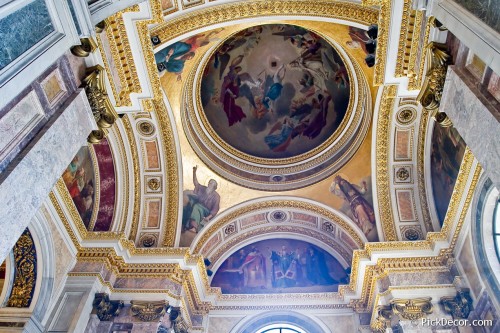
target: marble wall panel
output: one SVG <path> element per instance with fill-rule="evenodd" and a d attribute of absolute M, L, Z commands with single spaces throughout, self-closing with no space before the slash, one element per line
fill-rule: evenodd
<path fill-rule="evenodd" d="M 85 92 L 81 90 L 71 98 L 65 108 L 61 109 L 51 120 L 32 142 L 24 155 L 20 156 L 15 167 L 2 173 L 0 177 L 0 196 L 2 200 L 0 207 L 0 230 L 0 262 L 4 259 L 8 253 L 40 207 L 42 203 L 78 150 L 86 141 L 88 135 L 96 126 Z"/>
<path fill-rule="evenodd" d="M 500 133 L 500 124 L 489 109 L 492 105 L 485 105 L 482 100 L 478 98 L 478 91 L 473 85 L 466 82 L 466 78 L 461 75 L 454 66 L 449 66 L 441 102 L 440 107 L 440 111 L 445 112 L 449 116 L 453 123 L 453 125 L 481 164 L 489 178 L 496 184 L 500 184 L 500 153 L 500 140 L 498 140 L 498 133 Z"/>
<path fill-rule="evenodd" d="M 330 316 L 320 317 L 320 320 L 330 329 L 331 333 L 338 333 L 355 332 L 354 315 L 339 315 L 337 316 Z"/>
<path fill-rule="evenodd" d="M 45 113 L 41 104 L 34 91 L 31 91 L 16 105 L 0 119 L 0 161 L 4 160 L 7 154 L 29 133 L 33 130 L 36 125 L 44 119 Z"/>
<path fill-rule="evenodd" d="M 52 107 L 62 98 L 63 98 L 67 89 L 61 76 L 59 69 L 55 69 L 52 73 L 47 76 L 40 84 L 50 106 Z"/>
<path fill-rule="evenodd" d="M 209 317 L 207 333 L 212 333 L 231 332 L 231 330 L 238 322 L 244 318 L 245 317 L 237 316 L 236 317 L 230 316 L 227 316 L 223 317 Z"/>
<path fill-rule="evenodd" d="M 0 70 L 4 68 L 55 30 L 46 4 L 44 0 L 36 0 L 23 7 L 0 20 Z"/>
<path fill-rule="evenodd" d="M 474 254 L 471 246 L 470 233 L 466 238 L 463 246 L 459 254 L 458 259 L 463 269 L 463 271 L 469 283 L 471 289 L 475 297 L 479 297 L 482 287 L 481 279 L 478 272 L 475 262 L 474 258 Z"/>
<path fill-rule="evenodd" d="M 77 89 L 75 78 L 66 55 L 60 58 L 18 95 L 9 102 L 5 107 L 0 110 L 0 131 L 5 130 L 16 133 L 8 133 L 1 136 L 4 139 L 10 142 L 8 149 L 2 152 L 2 148 L 0 144 L 0 172 L 3 172 L 7 167 L 22 151 L 62 105 L 67 98 Z M 61 80 L 60 85 L 64 86 L 64 90 L 50 103 L 43 88 L 42 83 L 57 70 Z M 38 109 L 43 110 L 43 117 L 42 117 L 28 128 L 22 126 L 31 113 Z M 31 99 L 32 101 L 29 108 L 22 106 L 26 99 Z M 8 119 L 15 119 L 15 127 L 8 123 Z M 36 103 L 36 107 L 32 106 Z"/>
<path fill-rule="evenodd" d="M 412 131 L 409 129 L 396 129 L 395 136 L 394 159 L 394 160 L 398 161 L 405 160 L 410 160 L 412 156 L 412 146 L 411 142 L 412 138 Z"/>
<path fill-rule="evenodd" d="M 146 213 L 144 217 L 143 228 L 150 228 L 156 229 L 160 227 L 161 209 L 161 198 L 157 198 L 153 199 L 146 199 Z"/>
<path fill-rule="evenodd" d="M 241 229 L 245 229 L 254 225 L 256 225 L 266 221 L 266 214 L 264 213 L 259 213 L 254 215 L 240 219 L 240 225 Z"/>
<path fill-rule="evenodd" d="M 317 226 L 318 222 L 318 218 L 312 215 L 303 213 L 293 212 L 292 216 L 293 218 L 293 219 L 302 221 L 307 222 L 312 225 L 315 226 Z"/>
<path fill-rule="evenodd" d="M 161 169 L 160 167 L 160 163 L 157 142 L 155 141 L 144 141 L 144 153 L 146 154 L 145 158 L 146 162 L 146 170 L 149 171 L 157 171 Z"/>
<path fill-rule="evenodd" d="M 402 189 L 400 190 L 396 190 L 396 199 L 398 207 L 398 210 L 400 221 L 405 222 L 416 221 L 416 217 L 413 189 Z"/>
<path fill-rule="evenodd" d="M 218 233 L 212 237 L 205 245 L 202 251 L 202 252 L 205 256 L 216 246 L 221 243 L 221 238 L 220 233 Z"/>
<path fill-rule="evenodd" d="M 58 259 L 55 262 L 54 289 L 56 292 L 64 287 L 63 281 L 67 273 L 71 268 L 74 258 L 61 235 L 54 222 L 50 216 L 48 211 L 43 206 L 42 212 L 45 217 L 47 221 L 50 221 L 48 225 L 51 231 L 52 238 L 55 252 L 54 257 Z"/>

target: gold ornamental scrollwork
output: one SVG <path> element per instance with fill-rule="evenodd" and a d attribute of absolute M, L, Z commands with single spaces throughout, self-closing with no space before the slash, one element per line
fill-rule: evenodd
<path fill-rule="evenodd" d="M 14 285 L 10 296 L 7 303 L 8 307 L 26 308 L 30 306 L 33 296 L 36 280 L 36 271 L 37 267 L 36 252 L 35 246 L 30 232 L 27 228 L 16 243 L 13 250 L 14 256 L 15 271 L 14 280 Z"/>
<path fill-rule="evenodd" d="M 87 139 L 89 143 L 93 144 L 98 143 L 107 135 L 109 129 L 114 123 L 117 118 L 117 116 L 110 101 L 106 90 L 105 81 L 105 73 L 104 68 L 98 65 L 88 69 L 88 75 L 83 79 L 83 83 L 88 100 L 94 117 L 99 129 L 97 130 L 93 130 Z"/>
<path fill-rule="evenodd" d="M 450 58 L 446 45 L 434 42 L 430 42 L 426 48 L 427 58 L 427 71 L 422 89 L 417 97 L 417 99 L 426 110 L 433 112 L 433 115 L 438 123 L 445 127 L 452 125 L 450 121 L 444 113 L 438 111 L 442 96 L 448 66 Z"/>
<path fill-rule="evenodd" d="M 104 293 L 96 293 L 93 303 L 93 310 L 101 321 L 110 321 L 114 317 L 118 316 L 121 308 L 123 308 L 124 304 L 123 301 L 111 301 L 108 294 Z"/>
<path fill-rule="evenodd" d="M 400 319 L 415 321 L 425 317 L 425 316 L 433 312 L 433 307 L 430 296 L 425 298 L 405 299 L 392 299 L 388 305 L 379 305 L 375 310 L 377 314 L 375 319 L 371 326 L 373 332 L 380 333 L 385 333 L 387 328 L 390 328 L 394 319 L 402 320 Z"/>
<path fill-rule="evenodd" d="M 158 302 L 136 301 L 131 301 L 131 305 L 132 305 L 130 310 L 133 316 L 137 316 L 141 321 L 152 321 L 156 320 L 165 315 L 168 304 L 167 301 Z"/>
<path fill-rule="evenodd" d="M 433 312 L 433 306 L 431 302 L 431 297 L 424 297 L 426 298 L 406 299 L 393 299 L 390 304 L 394 313 L 398 315 L 401 318 L 408 320 L 418 320 Z"/>

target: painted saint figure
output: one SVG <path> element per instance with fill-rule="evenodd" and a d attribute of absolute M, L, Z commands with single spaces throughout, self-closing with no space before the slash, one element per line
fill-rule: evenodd
<path fill-rule="evenodd" d="M 243 285 L 246 287 L 255 288 L 266 288 L 266 271 L 265 258 L 256 247 L 252 247 L 251 251 L 247 254 L 245 259 L 243 263 L 240 268 L 240 273 L 244 275 L 244 281 Z"/>
<path fill-rule="evenodd" d="M 194 191 L 184 191 L 183 225 L 184 229 L 195 233 L 199 232 L 219 211 L 220 196 L 216 191 L 217 187 L 217 183 L 214 179 L 210 179 L 207 186 L 199 184 L 196 174 L 197 166 L 193 166 L 193 175 Z"/>
<path fill-rule="evenodd" d="M 286 246 L 282 246 L 281 251 L 271 251 L 271 258 L 273 271 L 272 284 L 273 287 L 281 288 L 294 287 L 297 282 L 297 267 L 298 263 L 295 252 L 287 251 Z"/>
<path fill-rule="evenodd" d="M 184 42 L 177 42 L 161 50 L 155 54 L 155 60 L 157 64 L 158 70 L 161 72 L 165 70 L 168 72 L 175 73 L 177 76 L 177 80 L 180 81 L 182 77 L 181 76 L 186 61 L 192 59 L 194 56 L 194 52 L 190 50 L 193 47 L 189 44 Z"/>
<path fill-rule="evenodd" d="M 366 236 L 368 240 L 373 240 L 377 238 L 377 234 L 375 217 L 373 209 L 371 205 L 362 195 L 367 192 L 367 184 L 363 180 L 362 187 L 352 184 L 339 175 L 337 175 L 332 183 L 330 187 L 330 192 L 344 199 L 349 204 L 351 212 L 354 218 L 356 223 Z"/>

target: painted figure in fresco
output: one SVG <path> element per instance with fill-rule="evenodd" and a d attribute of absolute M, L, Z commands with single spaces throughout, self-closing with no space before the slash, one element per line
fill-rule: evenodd
<path fill-rule="evenodd" d="M 197 166 L 193 166 L 193 175 L 194 191 L 184 191 L 183 228 L 194 233 L 198 232 L 219 212 L 220 196 L 216 191 L 217 187 L 217 183 L 214 179 L 210 179 L 207 186 L 199 184 L 196 174 Z"/>
<path fill-rule="evenodd" d="M 306 275 L 309 282 L 314 285 L 326 285 L 337 284 L 338 282 L 330 276 L 325 257 L 323 253 L 311 246 L 308 247 L 305 255 L 306 269 Z"/>
<path fill-rule="evenodd" d="M 166 70 L 168 72 L 173 73 L 177 75 L 177 79 L 179 82 L 182 78 L 181 75 L 185 65 L 186 61 L 191 59 L 194 57 L 194 53 L 195 52 L 191 51 L 192 45 L 181 41 L 173 44 L 161 50 L 155 54 L 155 58 L 159 72 Z"/>
<path fill-rule="evenodd" d="M 281 251 L 271 251 L 270 250 L 271 254 L 270 258 L 272 262 L 273 275 L 272 280 L 272 286 L 278 288 L 283 288 L 292 287 L 296 286 L 299 268 L 298 270 L 299 261 L 298 263 L 297 253 L 287 250 L 286 246 L 282 246 Z"/>
<path fill-rule="evenodd" d="M 92 214 L 94 189 L 93 179 L 87 179 L 84 167 L 79 162 L 79 157 L 75 156 L 65 171 L 62 176 L 71 197 L 81 217 L 84 224 L 88 227 L 89 226 Z"/>
<path fill-rule="evenodd" d="M 346 44 L 349 48 L 355 49 L 362 48 L 366 55 L 370 54 L 366 48 L 366 43 L 370 41 L 370 39 L 367 35 L 365 30 L 358 28 L 350 26 L 349 27 L 349 36 L 351 37 L 351 41 L 347 41 Z"/>
<path fill-rule="evenodd" d="M 372 239 L 377 235 L 374 212 L 371 204 L 362 196 L 367 190 L 367 184 L 364 180 L 361 187 L 350 183 L 339 175 L 337 175 L 332 183 L 330 187 L 330 192 L 344 199 L 349 204 L 351 211 L 356 223 L 367 237 L 368 239 Z"/>
<path fill-rule="evenodd" d="M 266 288 L 266 271 L 265 258 L 256 247 L 252 247 L 251 251 L 247 254 L 240 268 L 240 274 L 243 274 L 244 278 L 243 286 L 251 288 Z"/>

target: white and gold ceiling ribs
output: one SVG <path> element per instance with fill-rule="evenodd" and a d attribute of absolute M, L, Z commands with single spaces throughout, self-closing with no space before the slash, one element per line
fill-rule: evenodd
<path fill-rule="evenodd" d="M 368 311 L 373 307 L 377 282 L 392 272 L 418 272 L 449 269 L 450 259 L 465 218 L 481 169 L 468 150 L 465 156 L 441 232 L 432 232 L 426 199 L 424 179 L 425 133 L 428 127 L 428 113 L 422 111 L 420 118 L 412 116 L 419 110 L 413 103 L 398 98 L 398 90 L 418 90 L 424 73 L 415 71 L 424 60 L 417 55 L 419 46 L 428 42 L 431 27 L 421 13 L 411 12 L 403 21 L 399 43 L 402 51 L 398 53 L 394 76 L 406 76 L 409 81 L 405 88 L 387 84 L 386 52 L 390 37 L 391 2 L 386 0 L 363 1 L 364 6 L 347 2 L 325 1 L 251 1 L 221 4 L 199 2 L 171 14 L 173 18 L 164 20 L 158 0 L 132 8 L 128 13 L 152 11 L 151 19 L 137 20 L 118 14 L 104 33 L 117 49 L 109 54 L 101 53 L 117 106 L 127 113 L 135 107 L 143 111 L 152 112 L 163 167 L 161 171 L 145 172 L 139 162 L 142 140 L 150 134 L 136 136 L 136 129 L 141 119 L 126 116 L 122 121 L 130 147 L 134 179 L 125 185 L 133 189 L 133 200 L 124 199 L 124 206 L 133 213 L 125 218 L 116 232 L 100 233 L 88 232 L 80 219 L 63 183 L 59 182 L 50 196 L 51 207 L 57 214 L 78 252 L 78 262 L 99 262 L 116 276 L 132 279 L 145 274 L 151 278 L 164 278 L 181 284 L 187 292 L 183 297 L 165 289 L 146 290 L 117 288 L 109 278 L 97 272 L 83 271 L 70 273 L 76 276 L 94 275 L 113 293 L 133 293 L 166 294 L 199 314 L 205 314 L 211 309 L 228 309 L 244 299 L 250 309 L 269 309 L 272 303 L 287 309 L 314 308 L 314 305 L 300 306 L 299 297 L 308 297 L 317 302 L 317 308 L 338 308 L 351 307 L 358 311 Z M 250 205 L 221 215 L 212 225 L 199 235 L 191 249 L 174 248 L 178 233 L 180 184 L 178 157 L 180 153 L 175 146 L 176 134 L 167 112 L 157 72 L 150 36 L 158 36 L 165 43 L 197 30 L 247 19 L 275 19 L 284 15 L 288 18 L 313 20 L 325 19 L 356 23 L 365 26 L 378 21 L 380 33 L 374 84 L 383 85 L 374 133 L 375 141 L 375 171 L 379 221 L 385 242 L 370 244 L 341 217 L 321 207 L 292 200 L 279 200 Z M 258 237 L 261 231 L 293 234 L 286 226 L 254 226 L 251 233 L 244 233 L 240 218 L 252 211 L 278 209 L 312 210 L 317 215 L 317 224 L 309 226 L 299 225 L 300 231 L 320 240 L 353 268 L 349 285 L 341 287 L 337 295 L 303 295 L 286 299 L 277 295 L 222 295 L 219 289 L 211 288 L 200 253 L 220 260 L 247 236 Z M 165 247 L 145 249 L 137 245 L 142 230 L 140 218 L 149 180 L 162 174 L 164 209 L 161 228 L 157 229 L 158 243 Z M 397 219 L 399 213 L 396 190 L 411 190 L 415 199 L 420 198 L 421 215 L 410 225 L 421 228 L 422 234 L 418 241 L 409 241 Z M 397 128 L 391 127 L 397 117 L 399 130 L 408 132 L 414 144 L 408 143 L 412 153 L 407 159 L 392 160 Z M 331 221 L 347 238 L 337 243 L 325 224 Z M 142 50 L 145 60 L 135 58 L 130 42 Z M 232 223 L 240 234 L 224 231 Z M 123 36 L 116 31 L 117 27 L 125 27 L 128 33 Z M 148 83 L 143 87 L 139 75 L 147 75 Z M 111 61 L 118 65 L 115 74 L 110 65 Z M 409 177 L 413 177 L 412 186 L 404 183 Z M 417 36 L 423 36 L 422 42 L 415 42 Z M 426 28 L 418 33 L 418 26 Z M 405 254 L 395 258 L 396 252 Z M 402 5 L 408 8 L 409 0 Z M 131 23 L 134 31 L 128 31 Z M 149 198 L 158 195 L 149 193 Z"/>

